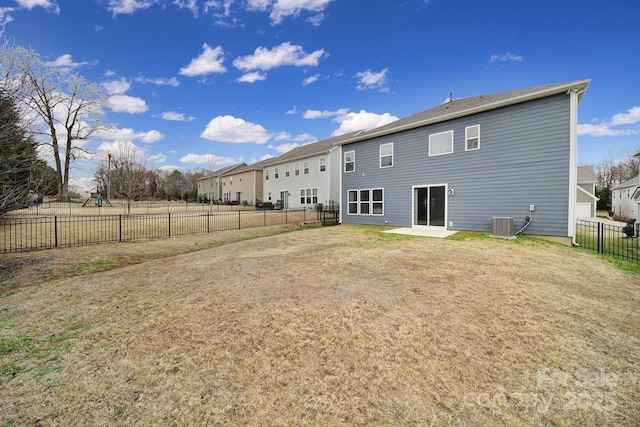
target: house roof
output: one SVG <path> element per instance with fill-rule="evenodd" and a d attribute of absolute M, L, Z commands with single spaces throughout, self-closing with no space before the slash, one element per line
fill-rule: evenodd
<path fill-rule="evenodd" d="M 342 142 L 341 145 L 399 132 L 474 114 L 524 102 L 542 98 L 575 90 L 578 94 L 579 102 L 591 81 L 587 79 L 510 91 L 453 100 L 424 111 L 363 133 Z"/>
<path fill-rule="evenodd" d="M 229 166 L 224 168 L 218 169 L 209 174 L 208 174 L 197 180 L 198 181 L 205 180 L 216 177 L 222 176 L 229 172 L 234 170 L 240 167 L 246 166 L 247 165 L 243 162 L 244 163 L 240 163 Z"/>
<path fill-rule="evenodd" d="M 255 170 L 262 170 L 264 165 L 273 160 L 273 158 L 269 158 L 250 165 L 243 164 L 245 165 L 239 166 L 239 167 L 222 174 L 223 175 L 231 175 L 239 173 L 244 172 Z"/>
<path fill-rule="evenodd" d="M 363 132 L 364 131 L 360 130 L 308 144 L 297 147 L 278 157 L 265 160 L 263 166 L 268 166 L 305 158 L 328 153 L 336 146 Z"/>
<path fill-rule="evenodd" d="M 590 166 L 579 166 L 577 169 L 577 184 L 596 183 L 597 181 L 597 177 L 594 171 L 593 166 L 589 165 Z"/>
<path fill-rule="evenodd" d="M 640 183 L 639 178 L 637 175 L 636 177 L 621 183 L 613 187 L 612 190 L 614 190 L 626 188 L 638 187 Z"/>

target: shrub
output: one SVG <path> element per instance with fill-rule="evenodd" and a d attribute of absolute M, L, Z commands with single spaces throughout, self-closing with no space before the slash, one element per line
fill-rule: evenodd
<path fill-rule="evenodd" d="M 622 230 L 627 236 L 628 237 L 634 237 L 635 233 L 635 225 L 636 219 L 632 219 L 627 222 L 627 223 L 625 227 L 624 226 Z"/>

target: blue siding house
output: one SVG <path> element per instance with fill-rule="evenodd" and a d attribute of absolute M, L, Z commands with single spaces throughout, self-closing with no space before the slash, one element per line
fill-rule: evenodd
<path fill-rule="evenodd" d="M 491 231 L 496 218 L 513 218 L 513 233 L 527 224 L 525 233 L 552 237 L 570 244 L 574 237 L 577 178 L 577 117 L 578 105 L 591 80 L 581 80 L 449 101 L 436 107 L 361 134 L 341 143 L 342 153 L 341 214 L 343 223 L 350 223 L 453 230 Z"/>

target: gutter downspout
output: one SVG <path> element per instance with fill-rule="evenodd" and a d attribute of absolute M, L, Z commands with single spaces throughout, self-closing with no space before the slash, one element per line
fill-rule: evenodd
<path fill-rule="evenodd" d="M 570 89 L 568 93 L 570 97 L 570 142 L 569 165 L 570 169 L 569 178 L 568 231 L 568 236 L 571 237 L 573 246 L 577 246 L 576 235 L 575 236 L 576 224 L 575 208 L 577 196 L 576 192 L 577 182 L 577 121 L 578 99 L 578 91 L 575 89 Z"/>

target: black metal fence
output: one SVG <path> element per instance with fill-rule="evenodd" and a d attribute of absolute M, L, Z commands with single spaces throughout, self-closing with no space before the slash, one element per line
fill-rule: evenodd
<path fill-rule="evenodd" d="M 3 253 L 28 251 L 62 247 L 108 243 L 125 242 L 144 239 L 152 239 L 248 228 L 275 225 L 282 225 L 319 220 L 316 213 L 301 209 L 246 211 L 166 213 L 160 214 L 81 216 L 9 217 L 0 221 L 0 236 Z"/>
<path fill-rule="evenodd" d="M 598 221 L 594 221 L 578 220 L 576 230 L 576 241 L 580 247 L 595 251 L 598 253 L 621 258 L 640 263 L 640 225 L 636 223 L 630 237 L 624 230 L 625 226 L 614 225 Z"/>

